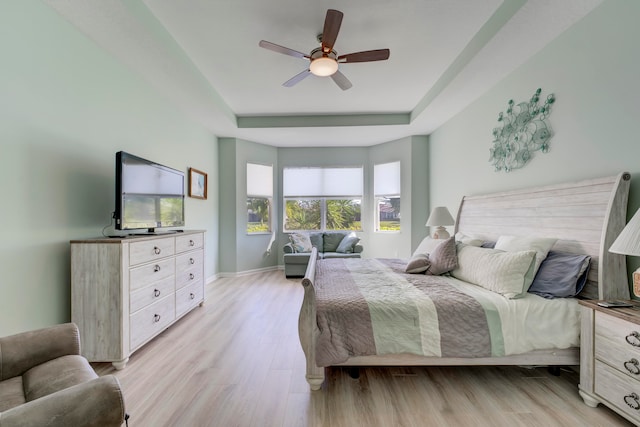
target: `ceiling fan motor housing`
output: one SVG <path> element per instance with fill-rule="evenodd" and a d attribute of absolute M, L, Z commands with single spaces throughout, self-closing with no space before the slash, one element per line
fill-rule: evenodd
<path fill-rule="evenodd" d="M 335 50 L 332 50 L 326 54 L 321 48 L 315 48 L 310 54 L 310 60 L 311 62 L 309 68 L 314 75 L 321 76 L 329 76 L 334 74 L 338 69 L 337 54 Z"/>

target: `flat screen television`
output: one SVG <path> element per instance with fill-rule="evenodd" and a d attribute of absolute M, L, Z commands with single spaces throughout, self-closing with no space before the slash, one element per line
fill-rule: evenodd
<path fill-rule="evenodd" d="M 145 229 L 152 234 L 158 228 L 177 227 L 184 226 L 184 172 L 121 151 L 116 154 L 116 187 L 115 226 L 116 230 L 136 230 Z"/>

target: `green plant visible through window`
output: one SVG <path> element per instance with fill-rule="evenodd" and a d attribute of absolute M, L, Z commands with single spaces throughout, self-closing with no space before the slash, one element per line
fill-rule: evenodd
<path fill-rule="evenodd" d="M 247 200 L 247 233 L 252 233 L 271 232 L 270 210 L 271 204 L 269 198 L 249 197 Z"/>
<path fill-rule="evenodd" d="M 291 199 L 285 200 L 285 214 L 284 231 L 303 230 L 319 230 L 323 229 L 332 230 L 361 230 L 361 199 L 340 199 L 317 198 L 313 199 Z"/>

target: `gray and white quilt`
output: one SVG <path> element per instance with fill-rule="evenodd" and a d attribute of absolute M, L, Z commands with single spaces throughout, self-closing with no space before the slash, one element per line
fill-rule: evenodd
<path fill-rule="evenodd" d="M 558 312 L 559 307 L 564 313 L 556 321 L 565 323 L 569 329 L 558 336 L 552 332 L 533 331 L 534 340 L 524 337 L 524 342 L 509 343 L 504 340 L 515 339 L 542 319 L 518 319 L 518 311 L 524 316 L 534 315 L 547 316 L 543 299 L 533 295 L 519 300 L 510 300 L 500 295 L 448 277 L 405 273 L 406 260 L 394 259 L 330 259 L 317 262 L 315 280 L 317 324 L 320 332 L 316 345 L 316 362 L 318 366 L 328 366 L 345 362 L 349 357 L 375 355 L 407 353 L 425 356 L 470 358 L 502 356 L 542 348 L 565 348 L 579 344 L 579 311 L 576 303 L 568 309 L 566 303 L 551 302 L 549 310 Z M 538 338 L 550 334 L 549 342 Z M 545 328 L 551 331 L 558 328 L 553 324 Z"/>

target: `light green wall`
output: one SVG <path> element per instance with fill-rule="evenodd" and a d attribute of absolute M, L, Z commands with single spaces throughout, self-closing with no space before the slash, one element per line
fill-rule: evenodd
<path fill-rule="evenodd" d="M 203 200 L 186 198 L 186 228 L 207 230 L 205 275 L 210 278 L 216 271 L 218 228 L 217 208 L 217 140 L 209 131 L 189 120 L 151 87 L 82 35 L 43 3 L 35 1 L 11 1 L 2 3 L 0 15 L 0 51 L 3 55 L 0 70 L 0 171 L 3 186 L 0 222 L 4 228 L 0 246 L 0 269 L 2 273 L 0 305 L 0 336 L 63 322 L 70 321 L 70 272 L 69 240 L 101 236 L 102 228 L 110 224 L 115 200 L 114 188 L 115 152 L 124 150 L 186 172 L 189 166 L 209 173 L 209 199 Z"/>
<path fill-rule="evenodd" d="M 220 274 L 227 274 L 244 273 L 277 266 L 277 255 L 276 244 L 270 245 L 272 235 L 268 234 L 247 234 L 246 230 L 247 220 L 246 202 L 247 198 L 246 187 L 246 163 L 254 163 L 273 166 L 274 182 L 275 187 L 277 170 L 277 148 L 235 138 L 220 138 L 220 155 L 219 159 L 221 176 L 219 181 L 221 202 L 220 223 Z M 279 216 L 278 203 L 274 203 L 272 214 L 276 220 Z M 274 187 L 274 200 L 279 200 L 278 189 Z M 277 233 L 277 222 L 274 227 Z"/>
<path fill-rule="evenodd" d="M 628 212 L 629 219 L 640 206 L 640 141 L 638 134 L 640 87 L 640 57 L 638 53 L 640 2 L 625 0 L 608 0 L 572 27 L 454 118 L 430 135 L 430 189 L 432 206 L 447 205 L 452 213 L 457 212 L 461 197 L 466 194 L 476 194 L 612 175 L 625 170 L 632 173 L 631 193 Z M 495 172 L 487 160 L 498 113 L 505 110 L 508 99 L 526 102 L 538 87 L 543 88 L 543 96 L 553 92 L 557 99 L 549 119 L 554 134 L 550 142 L 550 153 L 536 153 L 531 162 L 522 169 L 507 173 Z M 640 265 L 638 258 L 629 258 L 629 265 L 634 269 Z"/>

